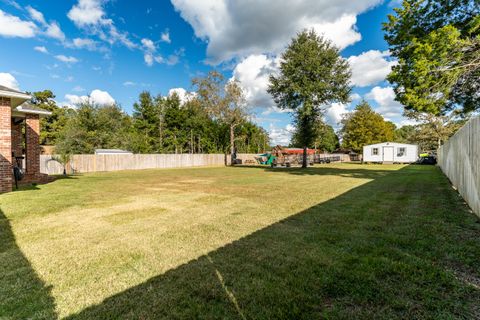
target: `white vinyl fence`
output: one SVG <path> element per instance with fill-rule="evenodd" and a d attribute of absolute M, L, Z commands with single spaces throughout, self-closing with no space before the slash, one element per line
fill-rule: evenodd
<path fill-rule="evenodd" d="M 477 117 L 467 122 L 463 127 L 440 148 L 438 154 L 438 163 L 442 170 L 454 186 L 476 214 L 480 216 L 480 117 Z"/>
<path fill-rule="evenodd" d="M 220 166 L 225 165 L 225 154 L 136 154 L 130 155 L 73 155 L 67 168 L 68 172 L 82 173 L 108 171 L 133 170 L 164 168 L 192 167 L 209 166 Z M 59 174 L 63 173 L 63 166 L 58 162 L 52 159 L 55 157 L 48 155 L 41 155 L 40 162 L 41 172 L 47 174 Z"/>

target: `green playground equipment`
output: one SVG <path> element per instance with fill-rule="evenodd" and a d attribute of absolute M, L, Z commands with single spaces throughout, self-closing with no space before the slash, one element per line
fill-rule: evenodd
<path fill-rule="evenodd" d="M 262 165 L 271 165 L 275 162 L 274 161 L 276 158 L 273 154 L 267 153 L 263 154 L 260 154 L 257 159 L 258 163 Z M 263 160 L 263 158 L 266 158 L 266 160 Z"/>

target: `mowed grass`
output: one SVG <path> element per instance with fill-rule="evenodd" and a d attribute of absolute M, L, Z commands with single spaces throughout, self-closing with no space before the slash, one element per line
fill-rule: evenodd
<path fill-rule="evenodd" d="M 426 166 L 374 165 L 323 165 L 310 169 L 210 168 L 136 171 L 82 175 L 59 180 L 53 183 L 0 196 L 0 319 L 141 319 L 180 318 L 227 319 L 422 318 L 443 319 L 480 317 L 480 221 L 465 205 L 438 168 Z"/>

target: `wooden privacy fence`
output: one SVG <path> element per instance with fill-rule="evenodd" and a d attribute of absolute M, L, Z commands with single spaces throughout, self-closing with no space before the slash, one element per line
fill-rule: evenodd
<path fill-rule="evenodd" d="M 73 155 L 67 169 L 70 174 L 73 171 L 77 173 L 83 173 L 109 171 L 133 170 L 166 168 L 195 167 L 206 166 L 221 166 L 226 164 L 230 165 L 230 155 L 218 154 L 122 154 L 120 155 Z M 41 155 L 40 160 L 41 173 L 53 175 L 63 173 L 63 166 L 58 162 L 54 160 L 54 156 L 48 155 Z M 237 154 L 237 158 L 242 159 L 244 164 L 257 164 L 256 158 L 259 154 L 242 154 Z M 341 162 L 350 161 L 349 155 L 339 154 Z M 337 154 L 328 154 L 319 156 L 336 156 Z"/>
<path fill-rule="evenodd" d="M 151 169 L 162 168 L 196 167 L 203 166 L 218 166 L 225 165 L 225 154 L 134 154 L 132 155 L 73 155 L 71 159 L 70 164 L 67 168 L 79 173 L 110 171 Z M 40 160 L 41 172 L 47 174 L 59 174 L 63 173 L 63 166 L 52 158 L 54 156 L 45 155 L 41 155 Z"/>
<path fill-rule="evenodd" d="M 454 186 L 476 214 L 480 216 L 480 117 L 477 117 L 467 122 L 464 126 L 439 149 L 438 156 L 438 163 L 442 170 Z"/>

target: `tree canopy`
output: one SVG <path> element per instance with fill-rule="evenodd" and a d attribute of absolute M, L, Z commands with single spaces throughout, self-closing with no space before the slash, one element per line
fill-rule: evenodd
<path fill-rule="evenodd" d="M 182 102 L 177 94 L 166 96 L 154 96 L 148 92 L 142 92 L 133 108 L 133 115 L 129 115 L 116 105 L 101 106 L 90 103 L 84 103 L 68 111 L 65 127 L 57 133 L 59 137 L 56 144 L 58 152 L 62 154 L 72 154 L 93 153 L 96 148 L 117 148 L 129 150 L 135 153 L 222 153 L 226 152 L 230 145 L 229 135 L 232 122 L 234 126 L 234 133 L 236 137 L 238 152 L 264 152 L 269 143 L 269 138 L 265 130 L 244 118 L 240 121 L 236 119 L 218 116 L 201 99 L 193 98 L 189 101 Z"/>
<path fill-rule="evenodd" d="M 341 130 L 342 139 L 342 147 L 346 148 L 350 148 L 356 152 L 362 152 L 364 145 L 379 143 L 394 140 L 394 134 L 395 126 L 393 123 L 385 121 L 381 115 L 375 112 L 372 108 L 366 101 L 363 101 L 356 106 L 354 111 L 345 115 L 341 122 L 343 126 Z"/>
<path fill-rule="evenodd" d="M 395 9 L 395 14 L 388 16 L 388 22 L 384 23 L 385 39 L 389 44 L 391 53 L 399 62 L 393 69 L 387 80 L 393 83 L 397 98 L 408 110 L 420 112 L 424 112 L 438 116 L 444 115 L 453 109 L 458 109 L 465 114 L 480 109 L 480 0 L 404 0 L 401 7 Z"/>
<path fill-rule="evenodd" d="M 303 167 L 306 167 L 306 148 L 313 144 L 317 135 L 316 126 L 317 121 L 323 112 L 323 108 L 328 104 L 336 102 L 348 103 L 351 91 L 350 80 L 351 74 L 348 62 L 340 56 L 339 51 L 331 42 L 316 34 L 314 30 L 304 30 L 293 39 L 281 57 L 280 70 L 279 74 L 270 76 L 270 81 L 268 91 L 272 96 L 277 106 L 283 109 L 291 110 L 294 114 L 296 127 L 296 142 L 304 148 Z"/>

